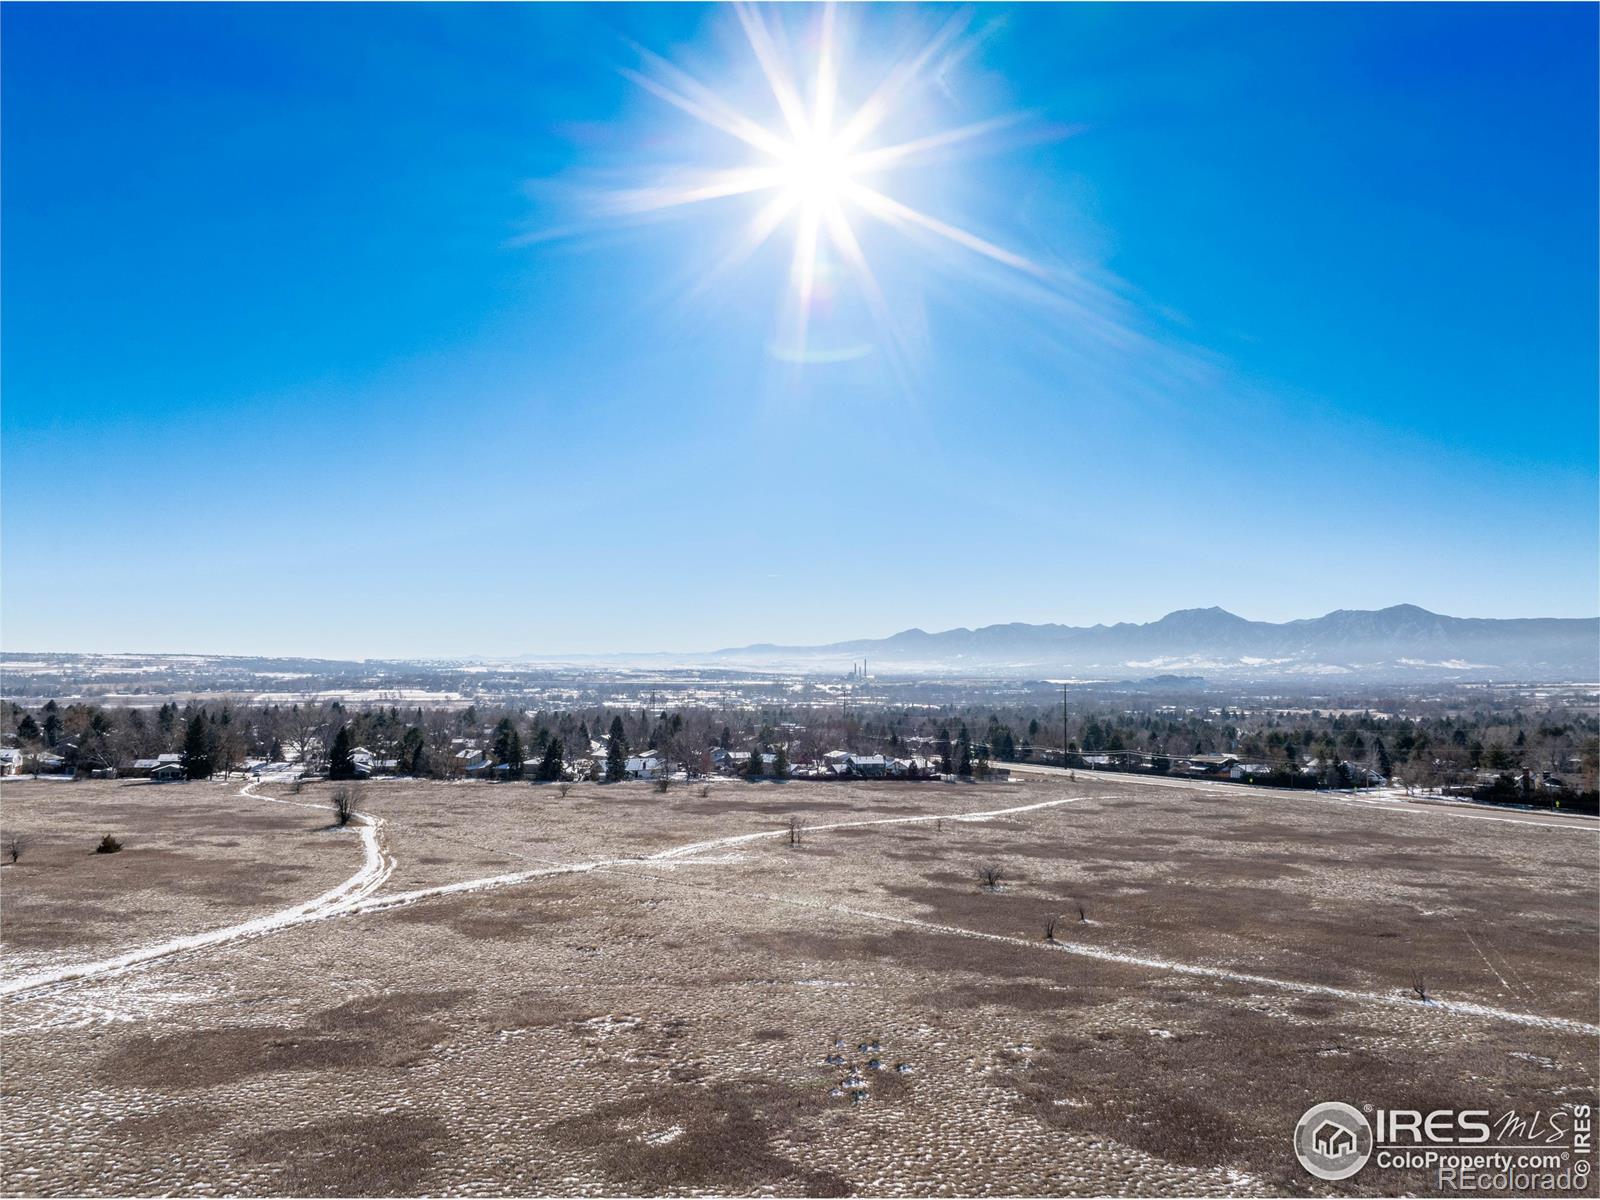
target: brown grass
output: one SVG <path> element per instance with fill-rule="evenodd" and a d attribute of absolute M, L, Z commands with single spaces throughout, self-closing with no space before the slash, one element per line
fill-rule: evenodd
<path fill-rule="evenodd" d="M 588 1113 L 546 1126 L 545 1134 L 560 1143 L 595 1157 L 594 1165 L 614 1183 L 630 1193 L 655 1193 L 684 1188 L 714 1188 L 748 1193 L 759 1186 L 774 1187 L 785 1195 L 838 1196 L 850 1194 L 847 1181 L 832 1171 L 818 1170 L 773 1149 L 772 1141 L 779 1132 L 792 1139 L 798 1125 L 821 1107 L 812 1095 L 775 1083 L 742 1081 L 660 1088 L 598 1107 Z M 663 1132 L 680 1130 L 670 1141 L 659 1140 Z"/>
<path fill-rule="evenodd" d="M 385 818 L 396 890 L 553 861 L 589 861 L 761 829 L 778 835 L 702 862 L 638 863 L 323 922 L 183 956 L 123 977 L 4 1007 L 0 1191 L 153 1195 L 204 1186 L 225 1194 L 456 1194 L 475 1186 L 513 1193 L 1223 1194 L 1240 1186 L 1221 1169 L 1254 1171 L 1273 1191 L 1313 1192 L 1287 1153 L 1288 1134 L 1308 1099 L 1540 1108 L 1593 1096 L 1593 1040 L 1406 1005 L 1370 1006 L 1092 959 L 1047 948 L 1040 936 L 1051 914 L 1061 941 L 1402 993 L 1419 964 L 1434 995 L 1593 1020 L 1597 931 L 1593 842 L 1518 829 L 1255 797 L 1095 800 L 1111 786 L 1092 778 L 1075 804 L 999 821 L 816 831 L 817 824 L 884 813 L 985 809 L 1072 793 L 1049 786 L 718 785 L 712 798 L 633 785 L 573 790 L 375 783 L 362 803 Z M 34 890 L 36 930 L 51 907 L 60 939 L 101 923 L 136 945 L 164 920 L 219 923 L 201 889 L 225 880 L 184 860 L 223 863 L 249 889 L 286 887 L 300 900 L 355 869 L 354 837 L 305 829 L 326 816 L 241 802 L 224 838 L 194 813 L 225 789 L 148 789 L 173 810 L 151 811 L 92 784 L 6 808 L 0 821 L 77 848 L 56 885 Z M 130 838 L 122 860 L 151 849 L 149 886 L 100 892 L 73 886 L 103 825 Z M 1020 938 L 1012 945 L 868 919 L 873 912 Z M 780 836 L 790 812 L 813 819 L 804 854 L 791 852 Z M 6 873 L 5 950 L 15 952 L 10 908 L 29 861 Z M 867 1104 L 829 1096 L 854 1069 L 869 1082 Z M 1419 1179 L 1362 1174 L 1367 1190 L 1417 1191 Z M 980 892 L 971 867 L 1001 863 L 1007 885 Z M 882 1071 L 868 1070 L 859 1042 L 881 1042 Z M 104 805 L 126 806 L 128 821 L 103 822 Z M 298 880 L 254 868 L 311 868 Z"/>
<path fill-rule="evenodd" d="M 1302 1026 L 1246 1006 L 1212 1005 L 1162 1036 L 1145 1029 L 1126 1027 L 1052 1036 L 1011 1079 L 1021 1102 L 1035 1117 L 1057 1128 L 1113 1138 L 1176 1163 L 1198 1166 L 1242 1166 L 1284 1192 L 1305 1192 L 1310 1181 L 1286 1151 L 1288 1134 L 1304 1109 L 1325 1098 L 1372 1099 L 1388 1107 L 1482 1107 L 1486 1101 L 1479 1078 L 1494 1077 L 1501 1103 L 1531 1111 L 1555 1104 L 1549 1073 L 1511 1054 L 1524 1044 L 1544 1041 L 1544 1036 L 1500 1029 L 1453 1049 L 1450 1055 L 1394 1047 L 1370 1048 L 1383 1029 L 1367 1017 L 1340 1010 Z M 1374 1165 L 1343 1189 L 1381 1195 L 1415 1187 L 1416 1177 L 1402 1172 L 1380 1172 Z M 1563 1043 L 1574 1064 L 1592 1051 L 1581 1037 L 1568 1037 Z"/>
<path fill-rule="evenodd" d="M 422 1191 L 428 1171 L 451 1141 L 446 1123 L 436 1116 L 404 1113 L 341 1116 L 298 1127 L 270 1129 L 239 1144 L 238 1151 L 245 1160 L 276 1166 L 273 1191 L 296 1196 L 375 1196 L 414 1194 Z"/>
<path fill-rule="evenodd" d="M 397 993 L 355 1000 L 318 1013 L 299 1026 L 228 1026 L 163 1035 L 135 1034 L 122 1040 L 101 1059 L 98 1073 L 103 1080 L 159 1089 L 186 1089 L 217 1087 L 258 1075 L 305 1071 L 336 1071 L 363 1067 L 400 1068 L 417 1062 L 449 1033 L 445 1025 L 426 1018 L 450 1006 L 462 996 L 459 992 Z"/>
<path fill-rule="evenodd" d="M 393 919 L 408 923 L 441 926 L 471 940 L 515 941 L 548 937 L 550 928 L 577 920 L 577 912 L 561 897 L 511 889 L 479 895 L 464 895 L 405 906 L 394 911 Z"/>
<path fill-rule="evenodd" d="M 27 850 L 20 863 L 5 869 L 5 906 L 0 918 L 0 943 L 6 951 L 46 952 L 129 947 L 238 920 L 316 895 L 352 873 L 361 863 L 355 835 L 323 833 L 320 814 L 238 798 L 233 787 L 152 787 L 139 781 L 96 781 L 72 784 L 8 784 L 0 817 L 0 843 L 17 833 L 26 838 Z M 118 854 L 94 854 L 94 846 L 108 829 L 126 844 Z"/>

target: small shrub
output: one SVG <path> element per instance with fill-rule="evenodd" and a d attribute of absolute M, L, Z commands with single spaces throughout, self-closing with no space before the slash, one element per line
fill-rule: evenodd
<path fill-rule="evenodd" d="M 664 794 L 668 792 L 672 783 L 668 776 L 664 775 L 655 780 L 655 790 L 659 793 Z"/>
<path fill-rule="evenodd" d="M 1087 923 L 1088 919 L 1085 906 L 1081 902 L 1077 904 L 1077 909 L 1080 923 Z"/>
<path fill-rule="evenodd" d="M 993 864 L 988 864 L 978 867 L 978 876 L 981 888 L 992 891 L 997 891 L 1003 881 L 1003 872 L 1000 866 Z"/>
<path fill-rule="evenodd" d="M 573 783 L 569 781 L 563 781 L 557 784 L 558 793 L 563 799 L 567 797 L 572 789 Z"/>
<path fill-rule="evenodd" d="M 355 810 L 355 796 L 353 788 L 341 787 L 334 791 L 332 801 L 334 808 L 335 822 L 337 826 L 342 827 L 349 825 Z"/>
<path fill-rule="evenodd" d="M 806 819 L 798 815 L 790 816 L 788 828 L 788 843 L 792 848 L 801 845 L 807 825 Z"/>
<path fill-rule="evenodd" d="M 6 844 L 6 856 L 11 864 L 17 863 L 26 847 L 25 841 L 19 836 L 13 836 Z"/>
<path fill-rule="evenodd" d="M 290 785 L 290 793 L 297 795 L 301 793 L 304 786 L 304 782 L 303 778 L 296 776 L 292 781 Z"/>
<path fill-rule="evenodd" d="M 95 854 L 110 854 L 118 852 L 123 848 L 123 842 L 118 839 L 108 832 L 102 838 L 96 847 Z"/>
<path fill-rule="evenodd" d="M 1045 928 L 1044 940 L 1052 943 L 1056 942 L 1056 930 L 1059 918 L 1052 916 L 1046 921 Z"/>
<path fill-rule="evenodd" d="M 700 798 L 704 799 L 709 797 L 711 793 L 711 785 L 708 783 L 700 786 L 698 794 Z"/>
<path fill-rule="evenodd" d="M 1429 999 L 1426 980 L 1420 972 L 1414 972 L 1411 985 L 1411 991 L 1419 1001 L 1426 1003 Z"/>

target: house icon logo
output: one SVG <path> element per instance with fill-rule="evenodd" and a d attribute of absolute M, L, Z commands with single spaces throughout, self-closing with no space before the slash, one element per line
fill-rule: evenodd
<path fill-rule="evenodd" d="M 1301 1117 L 1294 1131 L 1294 1145 L 1297 1158 L 1308 1173 L 1322 1180 L 1337 1181 L 1352 1177 L 1365 1165 L 1372 1151 L 1373 1140 L 1371 1127 L 1365 1115 L 1350 1105 L 1338 1102 L 1326 1102 L 1314 1106 Z"/>
<path fill-rule="evenodd" d="M 1331 1120 L 1326 1120 L 1313 1132 L 1312 1141 L 1314 1149 L 1320 1154 L 1328 1158 L 1338 1157 L 1353 1152 L 1356 1145 L 1355 1134 L 1344 1126 Z"/>

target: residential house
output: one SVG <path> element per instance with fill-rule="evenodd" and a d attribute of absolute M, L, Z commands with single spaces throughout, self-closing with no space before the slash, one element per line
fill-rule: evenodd
<path fill-rule="evenodd" d="M 884 778 L 888 773 L 889 760 L 884 755 L 851 755 L 849 762 L 850 770 L 853 775 L 864 778 Z"/>
<path fill-rule="evenodd" d="M 481 749 L 467 747 L 454 753 L 453 762 L 457 771 L 469 777 L 480 775 L 490 767 L 489 759 Z"/>
<path fill-rule="evenodd" d="M 1365 765 L 1345 761 L 1340 764 L 1346 770 L 1355 787 L 1386 787 L 1389 781 L 1380 773 L 1374 769 Z"/>
<path fill-rule="evenodd" d="M 1237 756 L 1227 754 L 1200 754 L 1190 756 L 1174 763 L 1171 773 L 1213 778 L 1228 778 L 1232 769 L 1238 762 Z"/>
<path fill-rule="evenodd" d="M 667 771 L 667 758 L 658 751 L 645 751 L 638 754 L 630 755 L 626 761 L 625 772 L 627 778 L 632 779 L 654 780 L 663 777 Z"/>
<path fill-rule="evenodd" d="M 1273 773 L 1274 768 L 1268 764 L 1254 763 L 1235 763 L 1228 769 L 1228 778 L 1237 781 L 1248 781 L 1257 776 L 1266 777 Z"/>

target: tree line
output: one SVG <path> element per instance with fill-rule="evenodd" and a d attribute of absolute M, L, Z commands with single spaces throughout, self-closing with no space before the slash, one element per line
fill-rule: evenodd
<path fill-rule="evenodd" d="M 834 750 L 924 759 L 941 774 L 980 775 L 986 763 L 1137 752 L 1156 764 L 1199 754 L 1226 753 L 1269 766 L 1357 763 L 1417 786 L 1443 786 L 1485 771 L 1563 775 L 1590 791 L 1600 770 L 1600 719 L 1582 710 L 1552 707 L 1531 711 L 1505 706 L 1395 714 L 1232 707 L 1205 708 L 1014 705 L 693 707 L 675 711 L 597 706 L 573 708 L 351 706 L 338 701 L 247 705 L 197 701 L 148 708 L 48 701 L 35 709 L 9 703 L 10 742 L 26 754 L 57 753 L 68 771 L 113 770 L 162 754 L 178 753 L 192 778 L 232 774 L 248 759 L 289 760 L 343 779 L 354 773 L 353 753 L 361 747 L 402 775 L 458 778 L 475 752 L 512 779 L 556 779 L 599 754 L 593 770 L 602 779 L 621 779 L 630 755 L 651 751 L 694 773 L 709 774 L 715 749 L 751 752 L 754 772 L 769 769 L 761 754 L 781 755 L 782 772 Z"/>

